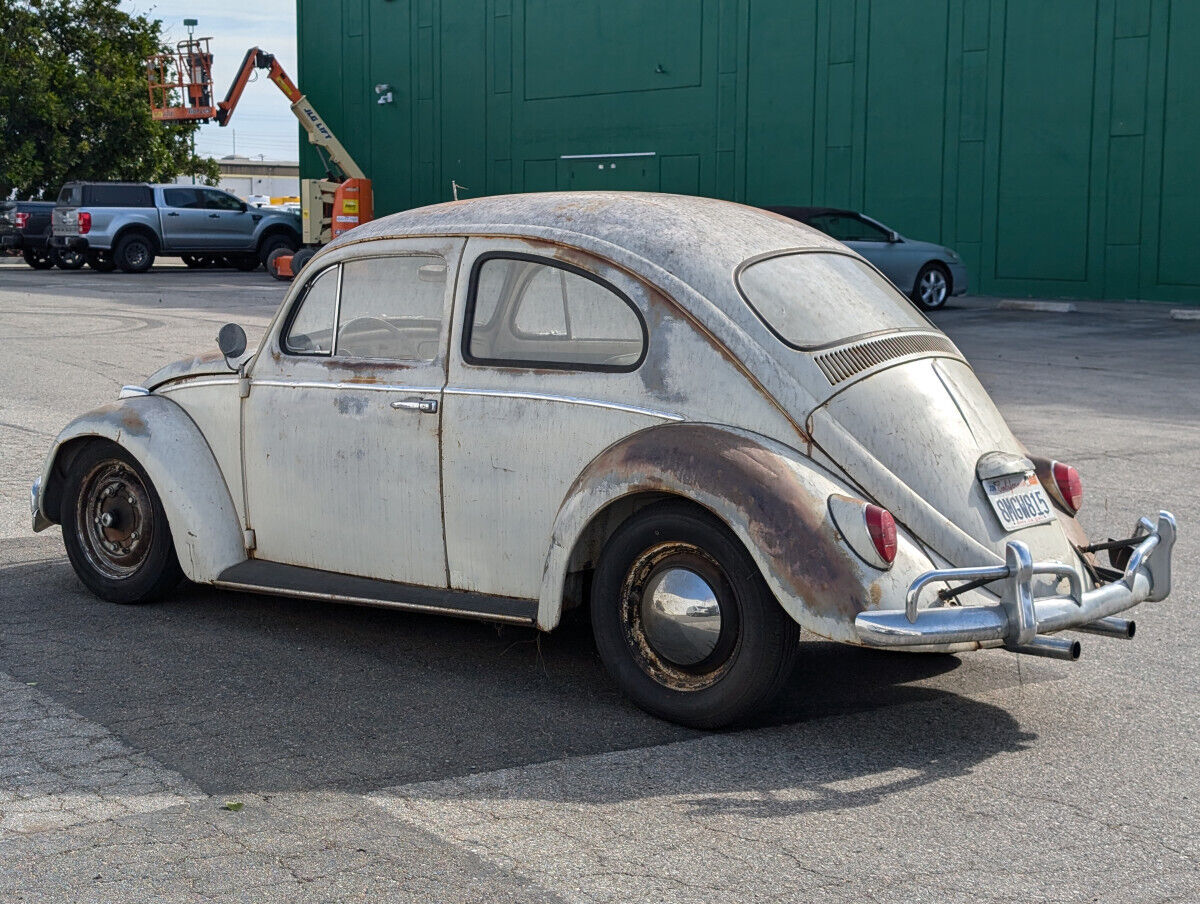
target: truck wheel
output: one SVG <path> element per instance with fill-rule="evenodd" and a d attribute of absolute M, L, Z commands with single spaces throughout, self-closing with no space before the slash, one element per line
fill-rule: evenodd
<path fill-rule="evenodd" d="M 111 602 L 132 604 L 151 602 L 172 590 L 183 577 L 160 498 L 144 470 L 126 450 L 109 441 L 97 441 L 83 450 L 72 464 L 64 486 L 61 516 L 64 544 L 74 570 L 82 582 L 96 595 Z"/>
<path fill-rule="evenodd" d="M 113 260 L 122 271 L 128 273 L 142 273 L 149 270 L 155 260 L 155 253 L 152 241 L 143 234 L 134 232 L 125 235 L 119 239 L 113 250 Z"/>
<path fill-rule="evenodd" d="M 280 234 L 275 234 L 264 239 L 259 248 L 258 255 L 260 261 L 265 265 L 273 252 L 285 248 L 287 253 L 294 253 L 299 246 L 298 241 L 288 235 Z"/>
<path fill-rule="evenodd" d="M 310 247 L 305 247 L 296 252 L 293 256 L 292 261 L 292 271 L 294 275 L 298 275 L 306 264 L 315 256 L 316 250 Z"/>
<path fill-rule="evenodd" d="M 89 251 L 86 255 L 86 261 L 89 267 L 98 272 L 108 273 L 113 272 L 117 268 L 111 252 L 103 251 Z"/>
<path fill-rule="evenodd" d="M 691 505 L 668 502 L 647 508 L 623 522 L 606 545 L 594 577 L 590 605 L 594 636 L 600 657 L 622 690 L 640 707 L 654 715 L 694 728 L 715 729 L 747 716 L 774 696 L 790 675 L 798 650 L 799 628 L 774 597 L 745 548 L 718 520 Z"/>
<path fill-rule="evenodd" d="M 86 257 L 82 252 L 73 250 L 64 250 L 56 253 L 55 263 L 60 269 L 69 270 L 78 270 L 82 268 L 86 262 Z"/>
<path fill-rule="evenodd" d="M 242 272 L 250 272 L 258 269 L 262 264 L 256 255 L 252 254 L 229 255 L 228 260 L 231 266 Z"/>
<path fill-rule="evenodd" d="M 36 270 L 44 270 L 53 268 L 55 264 L 55 255 L 52 249 L 45 247 L 40 248 L 25 248 L 23 251 L 23 256 L 26 263 L 32 268 Z"/>

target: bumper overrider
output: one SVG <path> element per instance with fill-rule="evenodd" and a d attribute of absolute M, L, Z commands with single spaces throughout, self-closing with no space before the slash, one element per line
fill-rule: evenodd
<path fill-rule="evenodd" d="M 1086 591 L 1075 567 L 1057 562 L 1034 562 L 1027 544 L 1017 541 L 1008 542 L 1004 565 L 933 570 L 919 576 L 908 588 L 905 609 L 863 611 L 854 619 L 859 640 L 866 645 L 891 648 L 934 647 L 976 643 L 989 646 L 1002 645 L 1017 652 L 1068 659 L 1079 658 L 1079 642 L 1042 636 L 1067 629 L 1127 638 L 1133 637 L 1134 622 L 1112 617 L 1142 602 L 1163 600 L 1170 593 L 1172 549 L 1176 538 L 1175 518 L 1166 511 L 1158 513 L 1157 522 L 1142 517 L 1130 539 L 1100 545 L 1130 551 L 1122 572 L 1108 572 L 1111 580 Z M 956 598 L 954 586 L 939 593 L 939 602 L 925 609 L 917 609 L 924 589 L 938 582 L 961 582 L 960 591 L 985 586 L 999 594 L 1004 602 L 987 606 L 944 604 Z M 1031 587 L 1034 575 L 1050 575 L 1069 582 L 1069 594 L 1035 598 Z"/>

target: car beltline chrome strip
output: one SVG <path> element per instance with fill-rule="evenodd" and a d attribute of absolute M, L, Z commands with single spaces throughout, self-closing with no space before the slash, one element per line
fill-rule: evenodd
<path fill-rule="evenodd" d="M 677 422 L 685 419 L 679 415 L 619 403 L 569 396 L 504 390 L 447 388 L 443 391 L 448 395 L 479 396 L 497 397 L 541 401 L 555 401 L 591 407 L 610 409 L 649 416 Z"/>
<path fill-rule="evenodd" d="M 516 616 L 423 604 L 399 602 L 374 598 L 281 588 L 249 583 L 216 580 L 212 582 L 213 586 L 234 590 L 286 597 L 292 597 L 417 612 L 437 614 L 517 624 L 528 626 L 535 622 L 535 618 Z"/>
<path fill-rule="evenodd" d="M 255 386 L 286 387 L 293 388 L 318 388 L 340 390 L 384 391 L 391 392 L 424 393 L 441 393 L 444 387 L 419 386 L 386 384 L 375 384 L 348 382 L 305 381 L 294 381 L 271 379 L 252 380 L 250 385 Z"/>
<path fill-rule="evenodd" d="M 236 385 L 239 381 L 237 377 L 201 379 L 181 379 L 159 387 L 153 390 L 154 394 L 166 393 L 183 388 L 225 385 Z"/>

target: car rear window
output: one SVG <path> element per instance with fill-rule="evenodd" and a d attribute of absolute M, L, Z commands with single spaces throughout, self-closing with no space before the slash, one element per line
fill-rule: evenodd
<path fill-rule="evenodd" d="M 87 186 L 85 203 L 89 206 L 106 207 L 154 207 L 152 190 L 148 186 L 132 185 L 94 184 Z"/>
<path fill-rule="evenodd" d="M 930 328 L 930 323 L 889 281 L 863 262 L 849 255 L 824 252 L 796 252 L 762 259 L 743 266 L 737 276 L 738 287 L 746 300 L 762 321 L 785 343 L 796 348 L 811 348 L 861 334 L 888 329 Z"/>
<path fill-rule="evenodd" d="M 67 185 L 62 188 L 58 197 L 57 204 L 65 206 L 78 206 L 80 203 L 80 185 Z"/>

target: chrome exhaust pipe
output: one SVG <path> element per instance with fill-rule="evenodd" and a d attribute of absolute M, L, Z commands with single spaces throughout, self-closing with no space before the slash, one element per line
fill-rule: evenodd
<path fill-rule="evenodd" d="M 1135 621 L 1109 616 L 1080 626 L 1076 626 L 1072 630 L 1122 639 L 1131 639 L 1135 636 L 1136 626 Z"/>
<path fill-rule="evenodd" d="M 1038 636 L 1028 643 L 1008 646 L 1007 649 L 1017 653 L 1074 661 L 1079 658 L 1081 651 L 1081 644 L 1076 640 L 1068 640 L 1057 638 Z"/>

